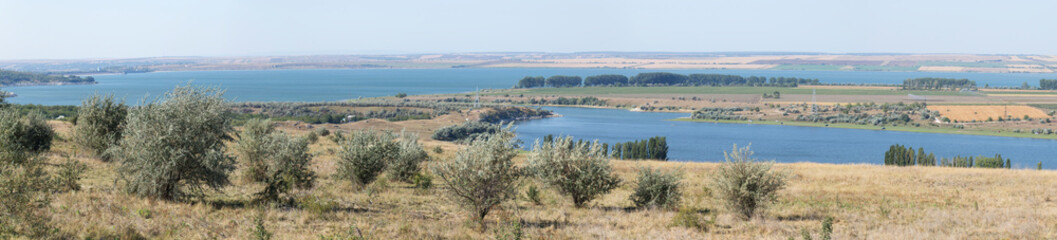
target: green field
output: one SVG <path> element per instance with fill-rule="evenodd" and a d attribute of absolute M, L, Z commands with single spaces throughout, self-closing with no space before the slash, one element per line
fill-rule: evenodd
<path fill-rule="evenodd" d="M 708 120 L 681 118 L 679 119 L 671 119 L 671 121 L 701 122 L 710 123 L 749 124 L 776 125 L 798 126 L 809 127 L 823 127 L 853 129 L 876 130 L 912 132 L 929 133 L 956 134 L 994 136 L 1045 139 L 1057 139 L 1057 135 L 1039 135 L 1028 133 L 1015 133 L 1011 131 L 1005 131 L 1001 132 L 970 130 L 940 127 L 924 126 L 920 127 L 906 126 L 887 126 L 883 126 L 864 125 L 841 123 L 835 123 L 831 124 L 810 122 L 784 121 L 780 122 L 774 121 L 751 121 L 729 120 Z"/>
<path fill-rule="evenodd" d="M 992 91 L 982 90 L 979 92 L 984 93 L 990 95 L 1002 95 L 1019 94 L 1040 95 L 1057 95 L 1057 92 L 1051 91 L 1032 91 L 1028 90 L 1022 91 Z"/>
<path fill-rule="evenodd" d="M 812 94 L 812 89 L 808 87 L 789 88 L 775 87 L 576 87 L 574 88 L 550 88 L 520 89 L 488 93 L 485 95 L 500 95 L 516 93 L 522 93 L 528 95 L 598 95 L 621 94 L 758 94 L 778 92 L 782 94 Z M 976 94 L 947 91 L 913 91 L 870 89 L 817 89 L 817 94 L 822 95 L 904 95 L 908 94 L 923 95 L 970 96 Z"/>
<path fill-rule="evenodd" d="M 996 68 L 1007 68 L 1006 63 L 998 62 L 960 62 L 938 61 L 925 61 L 923 62 L 919 62 L 919 65 L 924 66 L 945 66 L 968 67 L 973 67 Z"/>

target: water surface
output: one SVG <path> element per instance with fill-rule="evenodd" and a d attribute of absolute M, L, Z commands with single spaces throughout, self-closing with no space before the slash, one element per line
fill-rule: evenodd
<path fill-rule="evenodd" d="M 3 89 L 17 93 L 20 97 L 10 98 L 11 102 L 26 104 L 63 105 L 75 105 L 92 93 L 111 93 L 133 104 L 147 96 L 156 96 L 176 86 L 190 82 L 196 85 L 216 86 L 227 90 L 226 97 L 235 101 L 304 101 L 308 102 L 333 101 L 363 97 L 391 96 L 401 92 L 409 94 L 430 94 L 471 92 L 478 88 L 509 88 L 524 76 L 531 76 L 620 74 L 631 75 L 643 72 L 667 71 L 685 74 L 698 73 L 713 73 L 749 76 L 817 78 L 824 83 L 897 84 L 908 78 L 927 77 L 966 78 L 977 81 L 979 85 L 1004 86 L 1019 86 L 1024 81 L 1036 86 L 1040 78 L 1057 79 L 1057 74 L 1007 73 L 948 73 L 892 72 L 818 71 L 779 70 L 654 70 L 632 69 L 562 69 L 540 68 L 486 68 L 482 69 L 363 69 L 307 70 L 232 71 L 163 72 L 120 75 L 96 75 L 97 85 L 8 87 Z"/>
<path fill-rule="evenodd" d="M 784 162 L 857 163 L 883 164 L 884 153 L 894 143 L 916 148 L 923 147 L 926 151 L 935 153 L 937 157 L 992 155 L 999 153 L 1006 158 L 1011 158 L 1015 168 L 1034 168 L 1040 160 L 1046 169 L 1057 169 L 1057 140 L 949 134 L 902 132 L 894 131 L 767 125 L 712 123 L 672 121 L 665 120 L 689 116 L 682 113 L 631 112 L 627 110 L 554 107 L 544 107 L 564 116 L 517 123 L 518 136 L 529 149 L 535 140 L 549 134 L 571 135 L 577 138 L 594 139 L 610 144 L 645 139 L 654 136 L 666 136 L 669 147 L 669 158 L 678 161 L 700 161 L 715 162 L 724 160 L 723 151 L 730 151 L 733 145 L 745 146 L 750 144 L 757 157 Z"/>

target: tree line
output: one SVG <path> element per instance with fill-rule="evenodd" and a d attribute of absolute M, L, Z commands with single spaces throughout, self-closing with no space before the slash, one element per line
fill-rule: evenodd
<path fill-rule="evenodd" d="M 814 79 L 787 77 L 765 77 L 755 76 L 745 77 L 737 75 L 713 74 L 692 74 L 686 75 L 667 72 L 640 73 L 631 77 L 615 74 L 606 74 L 590 76 L 582 79 L 578 76 L 568 76 L 558 75 L 545 78 L 541 76 L 527 76 L 518 81 L 514 88 L 569 87 L 616 86 L 762 86 L 785 87 L 795 87 L 799 85 L 820 85 L 819 79 Z"/>
<path fill-rule="evenodd" d="M 945 90 L 956 91 L 964 89 L 975 89 L 976 85 L 975 81 L 965 79 L 935 78 L 927 77 L 925 78 L 917 78 L 904 80 L 902 87 L 903 90 Z"/>
<path fill-rule="evenodd" d="M 1040 79 L 1039 82 L 1039 89 L 1046 90 L 1057 90 L 1057 79 Z"/>
<path fill-rule="evenodd" d="M 908 148 L 902 145 L 897 144 L 890 146 L 889 150 L 885 152 L 885 158 L 884 165 L 905 166 L 911 166 L 915 165 L 924 166 L 936 166 L 936 158 L 933 153 L 925 153 L 922 147 L 915 152 L 913 147 Z"/>
<path fill-rule="evenodd" d="M 0 85 L 8 86 L 13 85 L 24 85 L 47 84 L 72 84 L 93 83 L 95 82 L 94 78 L 90 76 L 86 77 L 81 77 L 73 75 L 57 75 L 37 73 L 14 71 L 4 70 L 0 70 Z"/>
<path fill-rule="evenodd" d="M 885 153 L 884 165 L 903 166 L 938 166 L 953 167 L 961 167 L 970 168 L 974 167 L 981 168 L 1011 168 L 1011 159 L 1003 159 L 1001 155 L 997 154 L 993 157 L 982 156 L 968 157 L 956 156 L 952 158 L 941 158 L 939 162 L 933 153 L 926 153 L 922 148 L 918 148 L 916 152 L 913 147 L 908 147 L 897 144 L 890 146 L 889 150 Z"/>
<path fill-rule="evenodd" d="M 639 159 L 668 160 L 668 145 L 666 141 L 666 137 L 656 136 L 648 139 L 632 141 L 614 144 L 611 152 L 613 157 L 619 159 Z"/>

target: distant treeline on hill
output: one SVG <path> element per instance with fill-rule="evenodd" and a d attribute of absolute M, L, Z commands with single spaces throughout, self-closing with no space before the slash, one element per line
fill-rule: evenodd
<path fill-rule="evenodd" d="M 95 81 L 93 77 L 80 77 L 72 75 L 53 75 L 37 73 L 13 71 L 4 70 L 0 70 L 0 86 L 25 85 L 37 85 L 60 84 L 83 84 L 94 83 Z"/>
<path fill-rule="evenodd" d="M 905 90 L 945 90 L 956 91 L 964 89 L 973 89 L 977 87 L 975 81 L 964 79 L 938 78 L 915 78 L 913 79 L 908 79 L 904 80 L 902 87 Z"/>
<path fill-rule="evenodd" d="M 746 77 L 735 75 L 713 74 L 693 74 L 687 75 L 665 72 L 651 72 L 647 73 L 640 73 L 631 77 L 614 74 L 606 74 L 585 77 L 557 75 L 546 78 L 542 76 L 526 76 L 513 87 L 518 88 L 529 88 L 552 87 L 558 88 L 569 87 L 616 86 L 763 86 L 786 87 L 795 87 L 799 85 L 816 85 L 820 84 L 818 79 L 812 79 L 785 77 L 770 77 L 772 78 L 754 76 Z"/>

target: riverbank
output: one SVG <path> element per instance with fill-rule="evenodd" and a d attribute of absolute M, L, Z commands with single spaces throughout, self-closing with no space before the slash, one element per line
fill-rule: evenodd
<path fill-rule="evenodd" d="M 864 125 L 841 123 L 822 123 L 795 121 L 782 121 L 774 120 L 770 121 L 766 120 L 762 121 L 756 120 L 712 120 L 702 119 L 678 118 L 669 120 L 671 121 L 696 122 L 709 123 L 742 124 L 776 125 L 810 127 L 831 128 L 857 129 L 866 130 L 891 131 L 913 132 L 924 133 L 952 134 L 973 135 L 1007 137 L 1012 137 L 1042 139 L 1057 139 L 1057 135 L 1022 133 L 1018 133 L 1010 131 L 996 131 L 998 132 L 935 127 L 892 126 L 882 126 Z"/>

